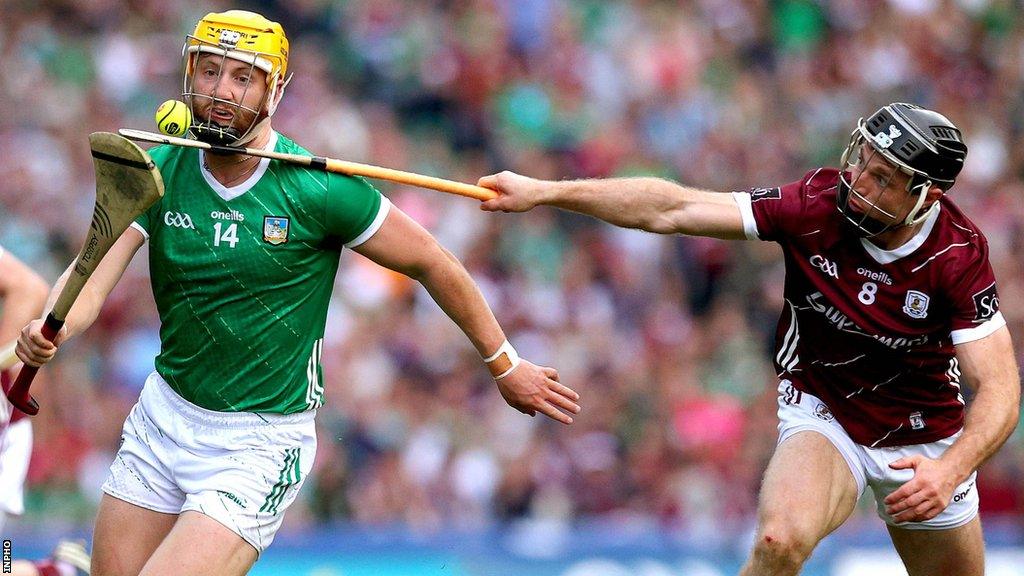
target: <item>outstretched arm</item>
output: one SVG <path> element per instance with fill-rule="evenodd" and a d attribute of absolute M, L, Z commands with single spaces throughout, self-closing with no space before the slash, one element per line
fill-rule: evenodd
<path fill-rule="evenodd" d="M 383 224 L 373 236 L 354 250 L 383 266 L 401 273 L 420 282 L 445 313 L 460 327 L 483 358 L 487 358 L 499 350 L 506 338 L 478 288 L 461 263 L 416 222 L 393 206 Z M 578 413 L 578 394 L 558 382 L 558 373 L 552 368 L 536 366 L 524 360 L 513 371 L 506 357 L 502 356 L 488 365 L 502 395 L 511 406 L 533 416 L 537 411 L 566 424 L 573 423 L 568 413 Z"/>
<path fill-rule="evenodd" d="M 732 195 L 685 187 L 670 181 L 651 177 L 558 181 L 537 180 L 506 171 L 480 179 L 478 185 L 493 189 L 500 195 L 496 198 L 482 203 L 481 208 L 487 211 L 521 212 L 529 210 L 538 205 L 549 205 L 593 216 L 620 227 L 640 229 L 661 234 L 682 234 L 731 239 L 745 239 L 740 209 Z"/>
<path fill-rule="evenodd" d="M 915 456 L 898 460 L 889 466 L 898 469 L 914 469 L 915 477 L 885 499 L 887 511 L 901 521 L 923 521 L 934 517 L 948 506 L 953 491 L 1001 447 L 1017 425 L 1021 398 L 1020 380 L 1008 329 L 1004 326 L 985 338 L 957 345 L 956 354 L 965 382 L 975 388 L 975 395 L 967 411 L 963 433 L 938 460 L 930 460 L 922 456 Z"/>

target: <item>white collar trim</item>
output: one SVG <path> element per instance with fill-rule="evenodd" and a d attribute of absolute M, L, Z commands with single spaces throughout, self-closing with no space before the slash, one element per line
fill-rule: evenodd
<path fill-rule="evenodd" d="M 270 162 L 270 158 L 262 158 L 254 172 L 245 180 L 231 187 L 227 187 L 216 180 L 205 166 L 205 159 L 206 151 L 201 149 L 199 153 L 199 163 L 200 171 L 208 185 L 225 201 L 229 201 L 246 193 L 257 183 L 267 170 Z M 275 148 L 278 140 L 278 134 L 272 130 L 269 141 L 263 150 L 272 152 Z"/>
<path fill-rule="evenodd" d="M 873 258 L 880 264 L 888 264 L 911 254 L 919 248 L 926 241 L 939 217 L 941 210 L 941 206 L 929 215 L 924 222 L 922 227 L 914 236 L 901 246 L 891 250 L 886 250 L 879 247 L 864 238 L 859 239 L 862 245 L 868 253 Z"/>

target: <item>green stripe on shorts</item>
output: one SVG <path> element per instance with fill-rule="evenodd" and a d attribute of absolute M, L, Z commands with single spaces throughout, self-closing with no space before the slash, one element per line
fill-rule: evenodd
<path fill-rule="evenodd" d="M 279 480 L 274 486 L 259 511 L 274 514 L 278 514 L 278 509 L 289 487 L 297 483 L 300 479 L 299 458 L 299 448 L 293 448 L 285 451 L 285 460 L 279 475 Z"/>

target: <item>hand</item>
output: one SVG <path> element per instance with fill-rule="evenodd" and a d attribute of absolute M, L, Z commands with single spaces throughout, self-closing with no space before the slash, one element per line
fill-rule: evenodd
<path fill-rule="evenodd" d="M 941 513 L 948 506 L 954 491 L 959 484 L 957 472 L 940 460 L 933 460 L 920 455 L 913 455 L 888 464 L 893 470 L 914 469 L 914 477 L 884 499 L 886 512 L 898 522 L 919 522 L 931 519 Z"/>
<path fill-rule="evenodd" d="M 504 171 L 497 174 L 483 177 L 478 181 L 478 185 L 495 190 L 498 194 L 498 198 L 481 202 L 481 209 L 487 211 L 520 212 L 528 211 L 540 203 L 540 196 L 544 182 L 508 171 Z"/>
<path fill-rule="evenodd" d="M 16 354 L 26 365 L 36 367 L 46 363 L 52 359 L 61 343 L 66 339 L 67 333 L 66 326 L 61 328 L 52 342 L 46 339 L 41 332 L 44 323 L 43 319 L 36 319 L 24 327 L 17 341 Z"/>
<path fill-rule="evenodd" d="M 523 359 L 517 368 L 506 376 L 496 381 L 499 391 L 508 404 L 521 412 L 533 416 L 538 412 L 565 424 L 572 424 L 573 420 L 566 412 L 578 413 L 580 408 L 576 403 L 579 399 L 579 395 L 559 382 L 558 372 L 554 368 L 537 366 Z"/>

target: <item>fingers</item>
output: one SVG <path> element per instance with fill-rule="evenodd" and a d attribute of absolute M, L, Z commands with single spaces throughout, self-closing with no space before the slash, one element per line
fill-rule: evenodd
<path fill-rule="evenodd" d="M 579 395 L 570 389 L 548 378 L 548 390 L 545 398 L 536 398 L 536 409 L 551 418 L 565 424 L 573 424 L 573 418 L 567 413 L 576 414 L 582 409 L 574 401 L 579 399 Z"/>
<path fill-rule="evenodd" d="M 482 177 L 478 181 L 476 185 L 494 190 L 498 189 L 497 188 L 497 174 Z"/>
<path fill-rule="evenodd" d="M 29 366 L 38 367 L 52 359 L 56 352 L 58 346 L 45 338 L 39 329 L 41 321 L 33 321 L 21 331 L 16 348 L 16 353 L 20 360 Z M 62 339 L 58 336 L 57 341 Z"/>
<path fill-rule="evenodd" d="M 918 462 L 919 457 L 915 456 L 901 458 L 889 464 L 889 468 L 896 470 L 912 468 L 915 468 Z"/>
<path fill-rule="evenodd" d="M 909 522 L 919 522 L 930 519 L 936 516 L 946 507 L 947 503 L 943 501 L 936 488 L 925 485 L 908 483 L 895 492 L 889 495 L 884 501 L 886 505 L 885 511 L 898 523 Z"/>
<path fill-rule="evenodd" d="M 890 494 L 883 500 L 886 505 L 892 506 L 910 496 L 916 491 L 912 488 L 909 483 L 903 485 L 897 490 Z"/>
<path fill-rule="evenodd" d="M 575 414 L 580 413 L 580 407 L 575 401 L 579 399 L 579 395 L 570 389 L 551 380 L 551 384 L 550 391 L 554 392 L 554 396 L 547 401 L 552 402 L 561 408 Z M 559 388 L 564 390 L 565 392 L 558 390 Z"/>
<path fill-rule="evenodd" d="M 478 181 L 476 185 L 497 191 L 500 195 L 496 198 L 481 202 L 480 206 L 483 211 L 499 211 L 501 210 L 499 201 L 501 193 L 498 184 L 498 174 L 481 177 Z"/>
<path fill-rule="evenodd" d="M 540 412 L 553 419 L 567 425 L 572 424 L 573 420 L 571 416 L 560 411 L 554 406 L 547 402 L 543 402 L 538 409 Z"/>
<path fill-rule="evenodd" d="M 944 508 L 938 503 L 932 500 L 927 500 L 912 508 L 896 514 L 891 514 L 897 523 L 912 522 L 922 522 L 936 517 Z"/>
<path fill-rule="evenodd" d="M 538 366 L 524 360 L 516 370 L 496 381 L 499 391 L 509 405 L 521 412 L 532 415 L 540 413 L 564 424 L 573 424 L 573 419 L 570 414 L 580 413 L 580 406 L 575 402 L 579 400 L 579 394 L 557 381 L 558 373 L 554 368 Z"/>
<path fill-rule="evenodd" d="M 484 211 L 491 212 L 501 211 L 498 199 L 494 199 L 490 200 L 484 201 L 480 203 L 480 209 Z"/>
<path fill-rule="evenodd" d="M 928 498 L 922 493 L 919 492 L 897 500 L 892 503 L 888 503 L 888 497 L 886 500 L 886 512 L 891 515 L 895 516 L 919 505 L 928 500 Z"/>
<path fill-rule="evenodd" d="M 551 379 L 550 389 L 560 396 L 575 402 L 579 400 L 580 398 L 579 394 L 567 387 Z"/>

